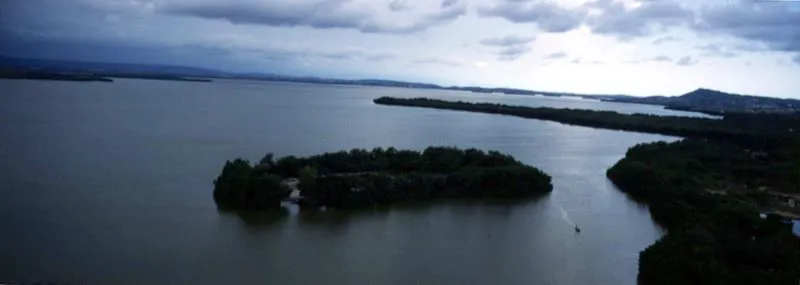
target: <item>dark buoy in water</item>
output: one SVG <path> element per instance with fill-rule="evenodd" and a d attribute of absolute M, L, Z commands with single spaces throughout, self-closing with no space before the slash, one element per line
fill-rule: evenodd
<path fill-rule="evenodd" d="M 578 227 L 576 223 L 575 227 L 575 231 L 576 233 L 580 233 L 581 231 L 579 227 Z"/>

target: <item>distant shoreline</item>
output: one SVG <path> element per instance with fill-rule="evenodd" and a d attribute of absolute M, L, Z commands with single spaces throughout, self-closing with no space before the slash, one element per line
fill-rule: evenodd
<path fill-rule="evenodd" d="M 105 77 L 92 75 L 74 74 L 40 73 L 42 72 L 0 72 L 0 78 L 5 79 L 37 80 L 69 81 L 78 82 L 113 82 L 113 79 Z"/>
<path fill-rule="evenodd" d="M 66 73 L 46 72 L 31 70 L 0 70 L 0 78 L 5 79 L 40 80 L 66 81 L 81 82 L 114 82 L 113 78 L 122 79 L 164 80 L 168 81 L 197 82 L 212 82 L 212 79 L 202 78 L 195 78 L 178 76 L 166 75 L 136 74 L 121 74 L 91 73 Z"/>
<path fill-rule="evenodd" d="M 474 103 L 423 98 L 416 98 L 408 99 L 404 98 L 382 97 L 372 101 L 376 104 L 390 106 L 413 107 L 461 111 L 512 116 L 524 118 L 552 121 L 572 125 L 596 128 L 658 134 L 683 137 L 693 137 L 727 139 L 734 139 L 747 138 L 764 141 L 780 138 L 785 135 L 786 130 L 773 126 L 766 126 L 758 125 L 756 130 L 746 132 L 750 116 L 746 114 L 726 114 L 726 120 L 688 117 L 648 115 L 644 114 L 622 114 L 611 111 L 599 111 L 576 109 L 560 109 L 540 107 L 535 108 L 531 107 L 506 105 L 490 103 Z"/>
<path fill-rule="evenodd" d="M 128 75 L 112 74 L 110 75 L 106 75 L 107 77 L 123 79 L 133 79 L 156 80 L 175 81 L 192 82 L 214 82 L 210 79 L 202 78 L 195 78 L 175 76 L 159 75 Z"/>

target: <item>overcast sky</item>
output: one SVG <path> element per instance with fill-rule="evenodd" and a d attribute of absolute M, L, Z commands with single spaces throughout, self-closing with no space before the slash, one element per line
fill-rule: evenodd
<path fill-rule="evenodd" d="M 588 93 L 647 95 L 675 95 L 704 87 L 736 93 L 800 98 L 800 3 L 727 0 L 569 0 L 547 1 L 525 0 L 96 0 L 0 0 L 0 54 L 30 57 L 198 66 L 224 70 L 350 78 L 396 79 L 451 85 L 474 85 Z"/>

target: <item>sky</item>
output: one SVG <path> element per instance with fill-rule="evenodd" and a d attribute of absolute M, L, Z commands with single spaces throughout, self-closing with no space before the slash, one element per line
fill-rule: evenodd
<path fill-rule="evenodd" d="M 716 0 L 283 0 L 0 0 L 0 55 L 38 58 L 195 66 L 235 72 L 252 72 L 354 79 L 361 78 L 402 80 L 449 85 L 482 86 L 596 94 L 679 95 L 701 87 L 736 93 L 800 99 L 800 1 Z"/>

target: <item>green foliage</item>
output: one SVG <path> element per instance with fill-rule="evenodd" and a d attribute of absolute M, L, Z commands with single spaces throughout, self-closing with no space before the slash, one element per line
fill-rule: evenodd
<path fill-rule="evenodd" d="M 315 167 L 308 166 L 304 166 L 304 167 L 300 169 L 298 176 L 299 182 L 299 188 L 304 189 L 315 189 L 317 182 L 318 177 L 317 170 Z"/>
<path fill-rule="evenodd" d="M 284 177 L 296 177 L 299 171 L 303 166 L 302 161 L 294 156 L 287 156 L 281 158 L 277 160 L 276 164 L 270 168 L 270 172 Z"/>
<path fill-rule="evenodd" d="M 233 161 L 227 161 L 222 172 L 214 182 L 214 190 L 213 195 L 215 201 L 220 208 L 261 210 L 262 209 L 273 209 L 279 207 L 281 201 L 285 198 L 288 193 L 280 186 L 281 178 L 275 175 L 267 173 L 260 173 L 246 161 L 241 159 L 237 159 Z"/>
<path fill-rule="evenodd" d="M 751 188 L 767 186 L 780 191 L 793 191 L 791 185 L 785 182 L 794 176 L 784 169 L 796 169 L 792 158 L 796 152 L 789 140 L 782 145 L 754 145 L 748 141 L 723 141 L 689 139 L 673 143 L 662 142 L 638 145 L 630 148 L 625 158 L 608 170 L 607 175 L 621 190 L 649 204 L 653 218 L 669 230 L 667 235 L 641 253 L 639 281 L 643 284 L 795 284 L 800 278 L 800 240 L 793 236 L 789 225 L 777 218 L 759 219 L 758 207 L 772 196 Z M 726 191 L 724 195 L 712 194 L 716 191 Z"/>
<path fill-rule="evenodd" d="M 720 138 L 729 139 L 748 140 L 753 144 L 767 145 L 783 139 L 790 128 L 800 129 L 800 119 L 791 116 L 769 115 L 727 114 L 723 120 L 672 116 L 663 116 L 640 114 L 622 114 L 611 111 L 604 111 L 573 109 L 538 108 L 506 105 L 491 103 L 472 103 L 460 101 L 455 102 L 435 99 L 419 98 L 406 99 L 402 98 L 381 97 L 373 101 L 377 104 L 399 106 L 407 106 L 509 115 L 526 118 L 548 120 L 576 125 L 610 129 L 646 132 L 689 137 Z"/>
<path fill-rule="evenodd" d="M 331 208 L 361 208 L 406 201 L 417 201 L 441 198 L 498 198 L 503 199 L 528 197 L 551 190 L 550 177 L 535 168 L 524 166 L 505 166 L 503 167 L 475 167 L 444 174 L 435 174 L 420 172 L 415 172 L 404 174 L 390 174 L 367 173 L 355 175 L 332 175 L 318 178 L 314 188 L 302 188 L 308 206 L 314 207 L 325 206 Z"/>
<path fill-rule="evenodd" d="M 331 208 L 359 208 L 415 200 L 424 200 L 440 198 L 519 198 L 552 191 L 551 178 L 540 170 L 523 164 L 511 157 L 495 151 L 486 152 L 475 149 L 464 150 L 452 147 L 430 147 L 422 151 L 375 148 L 371 150 L 356 149 L 301 158 L 289 156 L 275 160 L 270 153 L 253 168 L 245 161 L 239 159 L 228 163 L 215 183 L 215 199 L 219 205 L 253 208 L 264 204 L 250 202 L 250 189 L 271 189 L 267 185 L 273 185 L 282 178 L 297 177 L 303 197 L 302 206 L 312 208 L 323 206 Z M 268 191 L 259 196 L 258 201 L 265 201 L 263 197 L 276 198 L 266 193 L 283 193 L 279 191 Z"/>
<path fill-rule="evenodd" d="M 270 168 L 275 167 L 276 163 L 274 158 L 274 154 L 270 153 L 268 153 L 259 161 L 258 165 L 265 166 L 268 168 Z"/>

